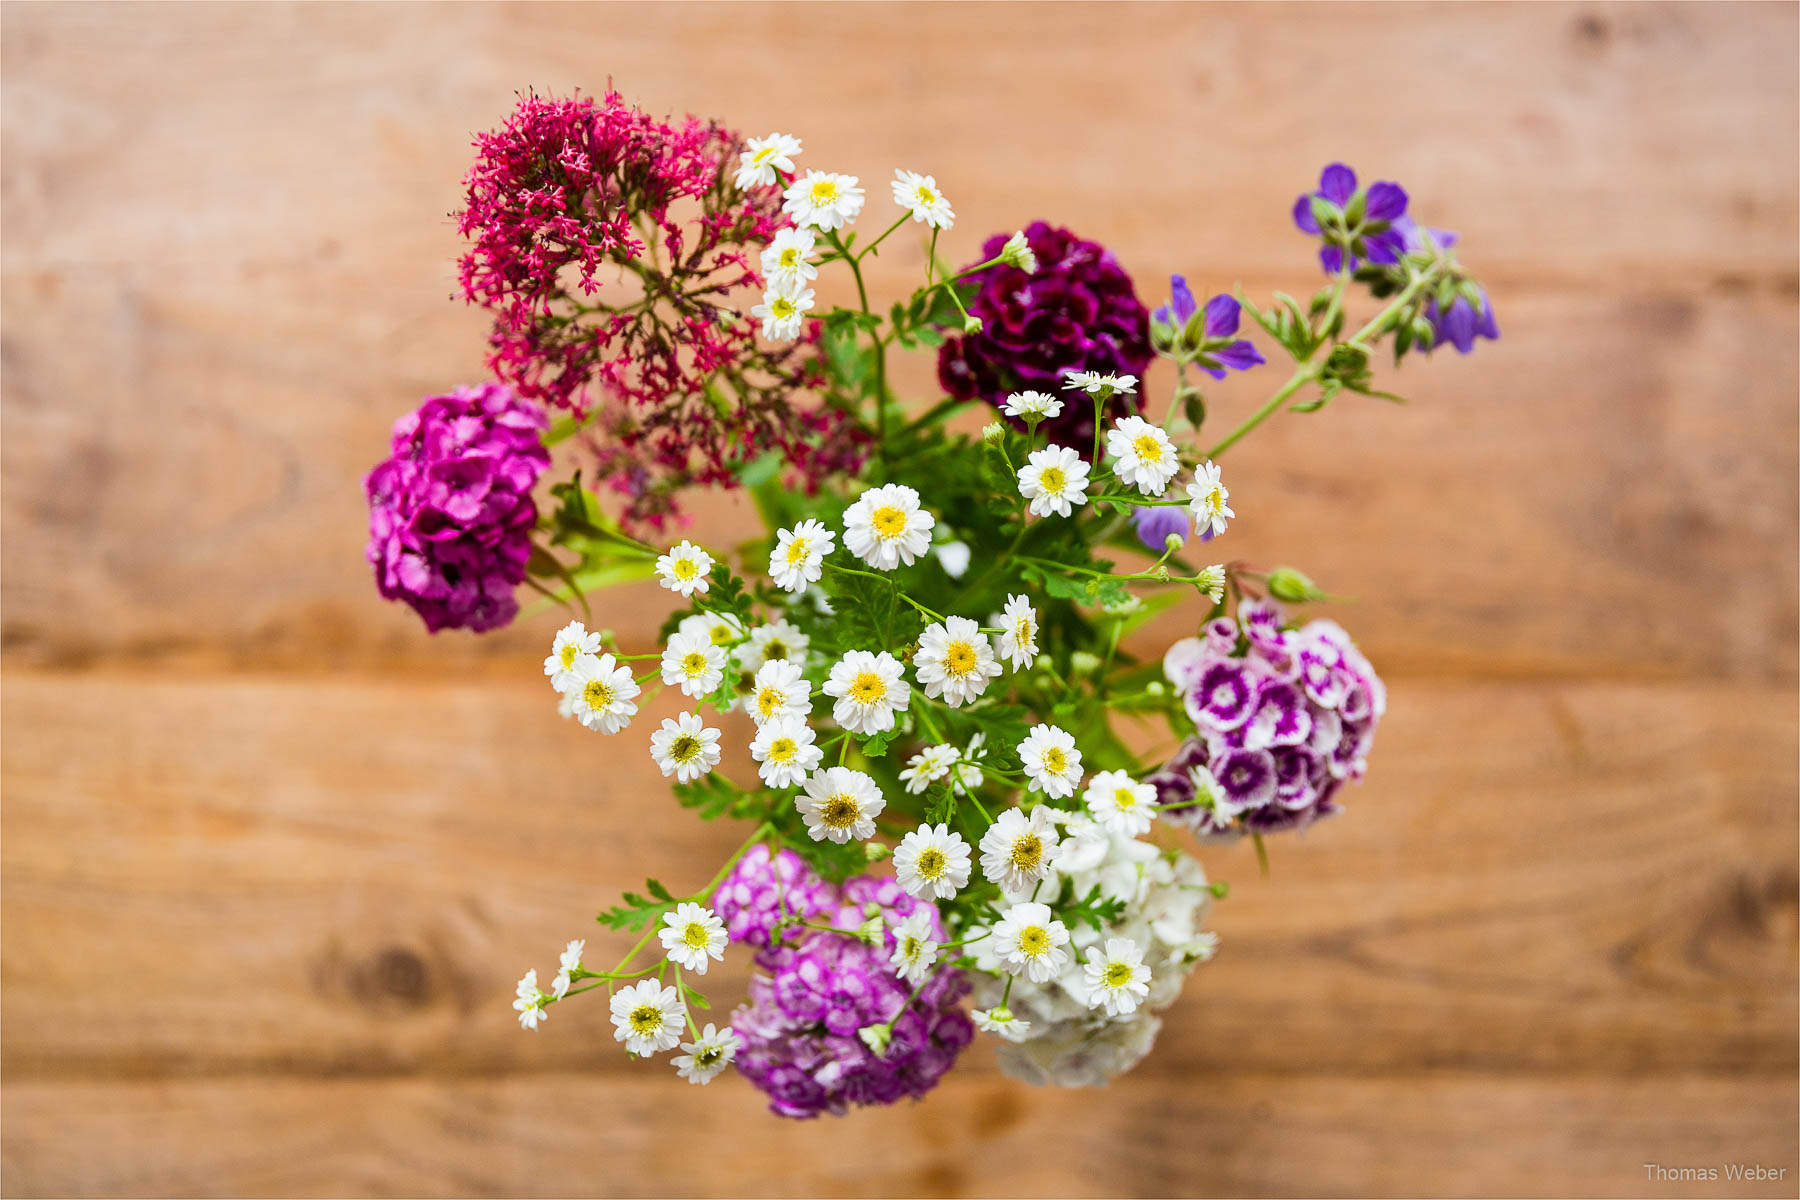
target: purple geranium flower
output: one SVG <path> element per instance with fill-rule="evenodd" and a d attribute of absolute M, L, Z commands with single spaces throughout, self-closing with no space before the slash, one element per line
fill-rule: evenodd
<path fill-rule="evenodd" d="M 1235 337 L 1240 324 L 1241 306 L 1234 297 L 1224 294 L 1213 296 L 1201 310 L 1183 276 L 1171 276 L 1171 302 L 1153 312 L 1153 343 L 1196 365 L 1199 369 L 1216 379 L 1224 379 L 1228 370 L 1247 370 L 1266 361 L 1250 340 Z"/>
<path fill-rule="evenodd" d="M 1405 216 L 1408 202 L 1407 192 L 1398 184 L 1381 180 L 1360 191 L 1354 170 L 1336 162 L 1323 169 L 1319 189 L 1298 196 L 1293 209 L 1294 224 L 1304 232 L 1324 239 L 1319 255 L 1326 273 L 1336 275 L 1342 270 L 1354 270 L 1364 261 L 1385 265 L 1396 264 L 1406 248 L 1406 235 L 1393 224 Z"/>
<path fill-rule="evenodd" d="M 1135 507 L 1132 517 L 1138 539 L 1149 549 L 1160 554 L 1168 548 L 1166 540 L 1171 534 L 1185 543 L 1191 532 L 1190 522 L 1183 507 L 1171 505 L 1147 505 Z"/>

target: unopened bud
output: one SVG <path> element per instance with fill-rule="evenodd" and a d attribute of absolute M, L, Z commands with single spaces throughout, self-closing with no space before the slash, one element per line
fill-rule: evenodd
<path fill-rule="evenodd" d="M 883 918 L 879 915 L 873 915 L 857 931 L 858 940 L 872 947 L 879 947 L 883 940 Z"/>
<path fill-rule="evenodd" d="M 1301 603 L 1325 598 L 1326 594 L 1320 589 L 1304 574 L 1291 568 L 1280 567 L 1269 574 L 1267 584 L 1270 594 L 1282 601 L 1293 603 Z"/>
<path fill-rule="evenodd" d="M 888 857 L 891 852 L 889 847 L 880 841 L 871 841 L 864 844 L 865 860 L 871 863 L 880 861 Z"/>
<path fill-rule="evenodd" d="M 1165 550 L 1169 553 L 1173 553 L 1181 548 L 1185 544 L 1184 539 L 1179 533 L 1170 533 L 1164 538 Z"/>
<path fill-rule="evenodd" d="M 981 318 L 971 315 L 965 317 L 963 331 L 965 335 L 972 335 L 980 333 L 983 328 L 983 322 Z"/>
<path fill-rule="evenodd" d="M 1070 662 L 1071 672 L 1078 675 L 1083 675 L 1091 673 L 1099 669 L 1101 662 L 1099 657 L 1087 651 L 1076 651 L 1071 655 Z"/>
<path fill-rule="evenodd" d="M 984 442 L 990 445 L 998 445 L 1006 434 L 1006 427 L 998 422 L 993 422 L 983 427 L 982 434 Z"/>
<path fill-rule="evenodd" d="M 1156 697 L 1162 696 L 1165 692 L 1166 688 L 1163 682 L 1159 680 L 1154 680 L 1146 684 L 1144 691 L 1146 695 Z"/>
<path fill-rule="evenodd" d="M 877 1056 L 883 1056 L 890 1042 L 893 1028 L 889 1022 L 860 1028 L 857 1033 L 861 1041 Z"/>
<path fill-rule="evenodd" d="M 1199 572 L 1194 581 L 1197 589 L 1216 604 L 1223 599 L 1226 577 L 1224 565 L 1215 565 L 1206 568 Z"/>

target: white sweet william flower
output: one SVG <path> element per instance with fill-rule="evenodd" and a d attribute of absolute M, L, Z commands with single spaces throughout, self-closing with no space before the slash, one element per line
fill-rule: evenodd
<path fill-rule="evenodd" d="M 789 661 L 803 668 L 811 641 L 806 634 L 784 619 L 779 619 L 751 630 L 749 644 L 739 654 L 740 665 L 753 671 L 770 661 Z"/>
<path fill-rule="evenodd" d="M 996 1006 L 987 1010 L 974 1010 L 971 1015 L 977 1027 L 981 1030 L 1015 1043 L 1025 1041 L 1029 1034 L 1031 1024 L 1014 1016 L 1008 1008 Z"/>
<path fill-rule="evenodd" d="M 1024 669 L 1034 661 L 1038 653 L 1037 637 L 1039 625 L 1037 615 L 1025 595 L 1009 594 L 1000 620 L 999 649 L 1000 655 L 1008 660 L 1015 671 Z"/>
<path fill-rule="evenodd" d="M 682 692 L 691 698 L 703 698 L 712 694 L 721 685 L 726 659 L 725 652 L 706 635 L 696 631 L 685 634 L 678 632 L 670 638 L 661 658 L 661 679 L 665 685 L 679 687 Z"/>
<path fill-rule="evenodd" d="M 1010 393 L 1002 406 L 1002 411 L 1007 415 L 1023 419 L 1050 419 L 1059 416 L 1063 409 L 1063 401 L 1049 394 L 1036 391 Z"/>
<path fill-rule="evenodd" d="M 742 1045 L 741 1039 L 729 1025 L 721 1032 L 710 1022 L 703 1027 L 698 1039 L 690 1043 L 681 1043 L 680 1048 L 686 1052 L 671 1059 L 680 1077 L 696 1085 L 706 1085 L 729 1065 Z"/>
<path fill-rule="evenodd" d="M 952 898 L 968 881 L 971 873 L 971 852 L 966 840 L 941 823 L 935 826 L 924 824 L 904 837 L 894 853 L 896 879 L 902 889 L 915 898 L 941 900 Z"/>
<path fill-rule="evenodd" d="M 1025 773 L 1033 785 L 1052 798 L 1062 798 L 1072 795 L 1081 781 L 1081 755 L 1069 733 L 1055 726 L 1040 724 L 1033 727 L 1018 749 Z"/>
<path fill-rule="evenodd" d="M 942 230 L 952 228 L 954 216 L 950 203 L 938 188 L 934 176 L 923 176 L 907 170 L 897 169 L 891 185 L 894 201 L 909 213 L 913 221 L 921 222 L 934 229 Z"/>
<path fill-rule="evenodd" d="M 802 520 L 794 529 L 778 531 L 776 545 L 770 557 L 769 574 L 777 586 L 788 592 L 799 592 L 818 581 L 822 574 L 824 557 L 835 547 L 835 533 L 816 519 Z"/>
<path fill-rule="evenodd" d="M 1125 771 L 1102 771 L 1093 777 L 1084 794 L 1084 802 L 1095 820 L 1108 832 L 1120 837 L 1133 838 L 1148 832 L 1152 823 L 1157 792 L 1154 785 L 1137 782 Z"/>
<path fill-rule="evenodd" d="M 755 722 L 760 725 L 776 719 L 790 717 L 803 720 L 810 715 L 811 685 L 802 675 L 800 666 L 792 660 L 779 659 L 763 663 L 755 673 L 751 692 L 746 698 L 744 707 Z"/>
<path fill-rule="evenodd" d="M 1047 808 L 1040 806 L 1027 815 L 1018 808 L 1007 809 L 993 823 L 979 842 L 983 875 L 1005 892 L 1014 893 L 1024 890 L 1046 876 L 1051 869 L 1058 841 L 1058 835 Z"/>
<path fill-rule="evenodd" d="M 1148 993 L 1152 971 L 1143 961 L 1143 950 L 1136 942 L 1123 938 L 1108 938 L 1103 949 L 1097 946 L 1089 949 L 1084 967 L 1085 982 L 1089 993 L 1088 1004 L 1090 1008 L 1103 1008 L 1109 1016 L 1117 1017 L 1132 1014 Z"/>
<path fill-rule="evenodd" d="M 683 902 L 672 911 L 664 914 L 658 936 L 670 961 L 697 974 L 705 974 L 711 960 L 722 961 L 728 937 L 722 921 L 712 910 L 696 903 Z"/>
<path fill-rule="evenodd" d="M 1012 905 L 993 928 L 994 951 L 1013 975 L 1025 975 L 1032 983 L 1046 983 L 1056 978 L 1068 963 L 1069 932 L 1062 922 L 1054 918 L 1049 907 L 1041 903 L 1028 902 Z"/>
<path fill-rule="evenodd" d="M 628 1051 L 634 1055 L 647 1056 L 672 1048 L 679 1043 L 682 1011 L 675 988 L 647 979 L 621 989 L 612 996 L 610 1005 L 616 1040 L 624 1042 Z"/>
<path fill-rule="evenodd" d="M 588 632 L 581 622 L 570 622 L 557 633 L 554 639 L 551 653 L 544 661 L 544 671 L 558 692 L 567 692 L 575 683 L 574 664 L 580 656 L 599 656 L 602 644 L 601 634 Z"/>
<path fill-rule="evenodd" d="M 710 772 L 720 761 L 719 730 L 705 727 L 698 713 L 686 712 L 676 717 L 664 719 L 660 728 L 651 734 L 651 754 L 665 778 L 672 775 L 681 783 L 691 782 Z"/>
<path fill-rule="evenodd" d="M 660 578 L 663 586 L 685 597 L 706 593 L 709 588 L 709 575 L 714 561 L 708 553 L 685 540 L 656 560 L 655 571 Z"/>
<path fill-rule="evenodd" d="M 817 266 L 808 258 L 816 244 L 815 234 L 808 228 L 785 228 L 778 231 L 770 245 L 761 252 L 761 270 L 770 285 L 785 284 L 802 285 L 818 276 Z"/>
<path fill-rule="evenodd" d="M 828 840 L 840 844 L 853 839 L 860 841 L 872 837 L 875 829 L 875 818 L 883 809 L 885 801 L 873 780 L 862 772 L 843 767 L 833 767 L 816 773 L 806 782 L 802 795 L 797 798 L 797 805 L 812 841 Z"/>
<path fill-rule="evenodd" d="M 910 703 L 910 687 L 902 677 L 903 665 L 889 653 L 852 650 L 833 666 L 823 687 L 823 693 L 836 699 L 832 716 L 843 729 L 864 736 L 885 732 L 895 727 L 897 712 L 908 710 Z"/>
<path fill-rule="evenodd" d="M 803 178 L 795 180 L 786 190 L 783 211 L 793 216 L 796 225 L 813 227 L 830 232 L 854 222 L 863 207 L 864 195 L 855 176 L 809 170 Z"/>
<path fill-rule="evenodd" d="M 1123 482 L 1136 487 L 1141 494 L 1161 497 L 1180 468 L 1180 460 L 1173 444 L 1164 430 L 1141 417 L 1133 415 L 1119 419 L 1106 436 L 1106 453 L 1113 462 L 1115 474 Z"/>
<path fill-rule="evenodd" d="M 933 931 L 930 917 L 924 909 L 917 909 L 895 928 L 896 945 L 889 962 L 904 981 L 914 985 L 921 983 L 930 972 L 938 956 L 941 944 L 931 939 Z"/>
<path fill-rule="evenodd" d="M 1037 273 L 1039 263 L 1023 231 L 1016 231 L 1005 243 L 999 256 L 1002 262 L 1019 268 L 1028 274 Z"/>
<path fill-rule="evenodd" d="M 617 662 L 611 653 L 597 657 L 587 656 L 578 658 L 573 668 L 575 678 L 569 693 L 575 697 L 574 714 L 583 726 L 609 734 L 617 733 L 627 725 L 638 710 L 636 702 L 640 689 L 630 670 Z"/>
<path fill-rule="evenodd" d="M 764 784 L 772 788 L 786 788 L 800 785 L 822 760 L 822 750 L 814 744 L 816 733 L 801 719 L 792 716 L 773 719 L 761 725 L 750 747 L 752 758 L 759 764 L 758 771 Z"/>
<path fill-rule="evenodd" d="M 552 996 L 559 1000 L 566 995 L 572 981 L 572 972 L 580 967 L 585 944 L 583 938 L 569 941 L 559 959 L 559 970 L 552 980 Z"/>
<path fill-rule="evenodd" d="M 1194 479 L 1186 486 L 1190 502 L 1189 507 L 1195 519 L 1197 532 L 1208 529 L 1213 537 L 1222 534 L 1227 528 L 1228 519 L 1235 517 L 1235 512 L 1228 504 L 1229 491 L 1222 482 L 1220 468 L 1213 462 L 1205 461 L 1196 468 Z"/>
<path fill-rule="evenodd" d="M 762 337 L 773 341 L 788 341 L 798 337 L 806 315 L 815 305 L 815 292 L 796 280 L 774 280 L 764 294 L 762 302 L 752 307 L 751 316 L 762 321 Z"/>
<path fill-rule="evenodd" d="M 955 747 L 945 744 L 939 744 L 926 747 L 911 757 L 907 767 L 899 773 L 899 777 L 909 794 L 921 794 L 933 783 L 948 777 L 959 756 Z"/>
<path fill-rule="evenodd" d="M 1085 503 L 1090 467 L 1073 449 L 1052 445 L 1031 451 L 1024 466 L 1018 471 L 1018 490 L 1029 502 L 1029 511 L 1040 518 L 1053 515 L 1068 517 L 1074 507 Z"/>
<path fill-rule="evenodd" d="M 777 172 L 792 173 L 795 168 L 792 156 L 801 153 L 802 143 L 798 138 L 780 133 L 772 133 L 764 138 L 749 138 L 739 157 L 739 165 L 734 182 L 739 189 L 760 185 L 770 185 L 777 182 Z"/>
<path fill-rule="evenodd" d="M 1063 386 L 1065 390 L 1079 390 L 1096 397 L 1135 393 L 1138 380 L 1133 374 L 1117 375 L 1094 372 L 1067 372 Z"/>
<path fill-rule="evenodd" d="M 544 1006 L 549 997 L 537 988 L 537 973 L 533 968 L 523 976 L 517 986 L 517 997 L 513 1004 L 522 1028 L 535 1031 L 537 1024 L 547 1016 Z"/>
<path fill-rule="evenodd" d="M 866 490 L 844 513 L 845 546 L 867 565 L 882 570 L 893 570 L 902 563 L 910 565 L 929 548 L 936 519 L 920 507 L 920 496 L 914 488 L 900 484 L 888 484 Z"/>
<path fill-rule="evenodd" d="M 947 706 L 955 708 L 979 698 L 991 680 L 1002 672 L 1002 666 L 995 660 L 991 645 L 976 622 L 965 617 L 951 616 L 941 623 L 933 623 L 923 632 L 914 660 L 915 676 L 930 698 L 942 697 Z"/>

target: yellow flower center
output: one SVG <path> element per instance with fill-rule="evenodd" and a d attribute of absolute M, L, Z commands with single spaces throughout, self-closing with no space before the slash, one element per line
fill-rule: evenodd
<path fill-rule="evenodd" d="M 1217 514 L 1223 509 L 1224 499 L 1221 490 L 1216 487 L 1205 494 L 1204 502 L 1208 510 L 1213 514 Z"/>
<path fill-rule="evenodd" d="M 880 539 L 889 540 L 903 533 L 907 524 L 906 514 L 900 509 L 892 506 L 884 506 L 875 510 L 871 518 L 872 526 Z"/>
<path fill-rule="evenodd" d="M 789 566 L 799 566 L 808 556 L 808 539 L 803 537 L 796 537 L 790 541 L 786 555 L 786 561 Z"/>
<path fill-rule="evenodd" d="M 1051 466 L 1043 469 L 1040 474 L 1039 478 L 1041 490 L 1054 494 L 1063 491 L 1067 484 L 1067 475 L 1061 467 Z"/>
<path fill-rule="evenodd" d="M 949 643 L 944 656 L 944 667 L 950 673 L 959 677 L 964 677 L 974 671 L 977 665 L 977 653 L 973 646 L 965 640 Z"/>
<path fill-rule="evenodd" d="M 922 941 L 915 935 L 908 934 L 904 939 L 901 946 L 903 957 L 908 960 L 916 959 L 922 951 Z"/>
<path fill-rule="evenodd" d="M 633 1009 L 629 1015 L 629 1023 L 633 1032 L 642 1035 L 649 1035 L 660 1030 L 663 1023 L 663 1015 L 661 1009 L 653 1005 L 643 1004 Z"/>
<path fill-rule="evenodd" d="M 698 574 L 697 564 L 690 558 L 683 557 L 675 559 L 671 570 L 677 579 L 684 581 L 693 580 Z"/>
<path fill-rule="evenodd" d="M 785 764 L 793 760 L 797 753 L 798 745 L 792 738 L 779 738 L 772 742 L 768 750 L 768 760 L 780 764 Z"/>
<path fill-rule="evenodd" d="M 1015 839 L 1009 858 L 1012 865 L 1023 871 L 1031 871 L 1037 869 L 1043 859 L 1043 846 L 1041 838 L 1035 834 L 1025 834 Z"/>
<path fill-rule="evenodd" d="M 850 688 L 850 695 L 858 703 L 866 705 L 875 703 L 884 698 L 887 692 L 887 684 L 879 674 L 871 671 L 864 671 L 857 675 Z"/>
<path fill-rule="evenodd" d="M 944 852 L 936 847 L 928 847 L 919 854 L 915 862 L 915 871 L 923 878 L 934 880 L 941 876 L 947 867 L 947 857 Z"/>
<path fill-rule="evenodd" d="M 771 315 L 778 319 L 785 319 L 790 318 L 797 314 L 797 307 L 793 301 L 787 297 L 778 295 L 771 300 L 770 305 Z"/>
<path fill-rule="evenodd" d="M 723 622 L 719 622 L 712 625 L 709 632 L 710 640 L 716 645 L 723 646 L 728 644 L 734 640 L 734 631 L 729 625 Z"/>
<path fill-rule="evenodd" d="M 756 703 L 759 711 L 763 717 L 768 718 L 785 705 L 785 696 L 783 692 L 772 686 L 761 688 L 757 694 Z"/>
<path fill-rule="evenodd" d="M 1124 788 L 1115 789 L 1113 797 L 1116 807 L 1122 811 L 1132 809 L 1136 803 L 1136 796 L 1132 790 Z"/>
<path fill-rule="evenodd" d="M 781 266 L 789 268 L 796 268 L 800 263 L 800 252 L 798 247 L 790 246 L 783 249 L 778 257 L 778 261 Z"/>
<path fill-rule="evenodd" d="M 1137 437 L 1132 444 L 1132 450 L 1136 457 L 1142 461 L 1156 463 L 1162 460 L 1162 448 L 1157 439 L 1152 436 L 1145 434 Z"/>
<path fill-rule="evenodd" d="M 1020 617 L 1017 621 L 1015 627 L 1015 638 L 1021 644 L 1028 644 L 1033 638 L 1033 630 L 1031 618 L 1027 617 Z"/>
<path fill-rule="evenodd" d="M 816 206 L 826 206 L 835 204 L 838 199 L 838 188 L 835 182 L 827 179 L 815 182 L 810 189 L 810 200 Z"/>
<path fill-rule="evenodd" d="M 722 1057 L 723 1051 L 720 1047 L 709 1045 L 696 1050 L 693 1056 L 695 1065 L 704 1068 L 709 1068 L 718 1063 Z"/>
<path fill-rule="evenodd" d="M 689 651 L 681 661 L 681 668 L 690 677 L 703 675 L 707 669 L 708 664 L 706 656 L 702 653 L 697 651 Z"/>
<path fill-rule="evenodd" d="M 1047 930 L 1040 926 L 1030 926 L 1020 932 L 1019 941 L 1020 950 L 1029 957 L 1037 957 L 1047 952 L 1050 948 L 1051 940 Z"/>
<path fill-rule="evenodd" d="M 682 933 L 682 940 L 685 945 L 691 948 L 698 949 L 706 948 L 710 940 L 710 933 L 706 926 L 698 922 L 689 922 L 685 927 Z"/>
<path fill-rule="evenodd" d="M 935 193 L 928 187 L 922 185 L 917 188 L 917 197 L 920 202 L 927 206 L 935 204 L 937 198 Z"/>
<path fill-rule="evenodd" d="M 1060 747 L 1049 747 L 1043 754 L 1043 768 L 1046 773 L 1059 776 L 1065 772 L 1068 764 L 1066 755 Z"/>
<path fill-rule="evenodd" d="M 615 696 L 615 689 L 600 679 L 586 681 L 583 691 L 583 700 L 592 709 L 602 709 L 611 704 Z"/>
<path fill-rule="evenodd" d="M 689 762 L 699 754 L 703 744 L 699 738 L 687 733 L 683 733 L 675 738 L 670 746 L 669 753 L 673 761 L 680 763 Z"/>
<path fill-rule="evenodd" d="M 1134 973 L 1132 968 L 1127 964 L 1121 961 L 1115 961 L 1108 964 L 1103 975 L 1103 979 L 1106 986 L 1117 989 L 1125 986 L 1132 981 Z"/>
<path fill-rule="evenodd" d="M 770 161 L 775 155 L 777 147 L 773 146 L 767 146 L 755 152 L 753 163 L 757 165 L 761 165 Z"/>
<path fill-rule="evenodd" d="M 786 660 L 789 656 L 790 651 L 788 646 L 783 642 L 771 639 L 764 644 L 764 660 Z"/>
<path fill-rule="evenodd" d="M 829 797 L 824 806 L 821 815 L 825 824 L 835 829 L 845 828 L 855 823 L 860 814 L 860 806 L 854 797 L 847 793 L 835 793 Z"/>
<path fill-rule="evenodd" d="M 560 652 L 560 661 L 563 668 L 568 669 L 572 667 L 575 659 L 581 651 L 581 646 L 573 641 L 564 645 Z"/>

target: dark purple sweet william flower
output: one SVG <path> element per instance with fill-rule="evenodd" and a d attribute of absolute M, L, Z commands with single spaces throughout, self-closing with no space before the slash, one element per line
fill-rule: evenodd
<path fill-rule="evenodd" d="M 1406 214 L 1408 196 L 1400 185 L 1382 180 L 1373 184 L 1365 191 L 1359 190 L 1355 171 L 1338 162 L 1323 169 L 1319 189 L 1298 196 L 1293 209 L 1294 224 L 1304 232 L 1323 239 L 1319 260 L 1327 273 L 1335 275 L 1341 270 L 1354 270 L 1364 261 L 1385 265 L 1397 263 L 1407 244 L 1404 234 L 1393 225 Z"/>
<path fill-rule="evenodd" d="M 513 590 L 524 580 L 538 511 L 530 493 L 550 459 L 539 438 L 548 421 L 538 408 L 519 399 L 505 386 L 492 383 L 431 398 L 394 425 L 390 457 L 375 467 L 364 481 L 370 510 L 370 538 L 366 553 L 383 597 L 403 600 L 417 611 L 432 633 L 444 628 L 492 629 L 510 623 L 518 609 Z"/>
<path fill-rule="evenodd" d="M 1023 231 L 1039 266 L 1034 274 L 1003 263 L 967 277 L 979 289 L 967 305 L 970 315 L 982 321 L 981 331 L 948 339 L 939 351 L 939 379 L 948 394 L 963 399 L 980 398 L 999 409 L 1010 392 L 1030 390 L 1059 395 L 1069 372 L 1143 375 L 1153 357 L 1148 338 L 1149 314 L 1135 292 L 1132 281 L 1109 249 L 1039 220 Z M 1041 423 L 1050 441 L 1088 453 L 1093 440 L 1093 404 L 1078 397 L 1057 417 Z M 1142 397 L 1127 393 L 1110 398 L 1104 418 L 1108 421 L 1142 411 Z M 985 243 L 979 262 L 998 257 L 1009 235 L 999 233 Z M 1009 418 L 1020 429 L 1024 422 Z"/>

